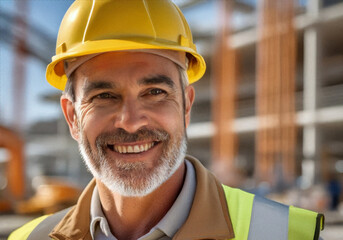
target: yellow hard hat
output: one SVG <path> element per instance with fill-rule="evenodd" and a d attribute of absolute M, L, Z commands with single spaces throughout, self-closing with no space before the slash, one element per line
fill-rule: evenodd
<path fill-rule="evenodd" d="M 65 74 L 63 60 L 91 54 L 114 51 L 120 51 L 142 49 L 162 49 L 180 51 L 186 53 L 188 60 L 188 67 L 187 72 L 190 84 L 200 79 L 204 74 L 206 67 L 203 57 L 197 53 L 196 48 L 193 42 L 191 31 L 181 11 L 175 4 L 168 0 L 77 0 L 70 6 L 63 19 L 59 31 L 56 46 L 56 55 L 52 57 L 52 62 L 47 66 L 46 77 L 49 83 L 60 90 L 64 90 L 67 79 Z"/>

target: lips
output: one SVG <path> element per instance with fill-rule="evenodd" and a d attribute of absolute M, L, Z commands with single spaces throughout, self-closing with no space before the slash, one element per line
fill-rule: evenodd
<path fill-rule="evenodd" d="M 148 151 L 150 149 L 155 146 L 158 142 L 148 142 L 150 143 L 138 144 L 129 145 L 113 144 L 114 145 L 110 144 L 107 145 L 110 150 L 121 154 L 125 154 L 140 153 Z"/>

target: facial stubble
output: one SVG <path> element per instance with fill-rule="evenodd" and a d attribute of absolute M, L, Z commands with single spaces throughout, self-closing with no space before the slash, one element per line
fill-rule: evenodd
<path fill-rule="evenodd" d="M 95 142 L 96 150 L 94 151 L 83 130 L 79 129 L 81 140 L 79 144 L 79 148 L 84 161 L 93 176 L 101 181 L 112 191 L 128 197 L 140 197 L 145 196 L 152 192 L 170 178 L 180 166 L 183 163 L 186 152 L 186 139 L 185 130 L 181 133 L 172 136 L 163 130 L 151 129 L 140 129 L 138 133 L 130 134 L 121 129 L 113 132 L 102 133 L 96 138 Z M 115 159 L 108 154 L 108 150 L 107 143 L 115 141 L 124 142 L 139 140 L 145 139 L 158 139 L 162 145 L 162 153 L 153 163 L 153 167 L 149 167 L 145 162 L 126 162 L 120 159 Z"/>

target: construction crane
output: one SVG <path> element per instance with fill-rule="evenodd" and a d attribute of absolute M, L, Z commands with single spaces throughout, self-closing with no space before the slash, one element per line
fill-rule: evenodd
<path fill-rule="evenodd" d="M 27 18 L 28 0 L 15 1 L 17 13 L 11 13 L 0 10 L 0 41 L 13 46 L 14 52 L 14 59 L 12 65 L 12 111 L 12 127 L 8 127 L 0 126 L 0 149 L 5 149 L 8 153 L 4 163 L 6 183 L 5 189 L 0 192 L 0 212 L 13 211 L 19 213 L 52 212 L 69 205 L 73 204 L 77 199 L 80 192 L 78 188 L 67 183 L 47 177 L 37 187 L 35 195 L 29 199 L 25 201 L 25 186 L 27 185 L 25 179 L 24 142 L 21 137 L 20 133 L 23 126 L 25 101 L 26 71 L 27 59 L 29 56 L 37 59 L 44 65 L 49 63 L 55 47 L 55 40 L 38 28 L 28 23 Z"/>
<path fill-rule="evenodd" d="M 0 197 L 0 212 L 7 211 L 11 210 L 13 208 L 12 204 L 17 201 L 23 199 L 25 191 L 25 187 L 23 147 L 23 142 L 18 134 L 14 131 L 4 127 L 0 127 L 0 148 L 6 149 L 9 154 L 7 154 L 7 159 L 5 159 L 6 165 L 6 174 L 7 182 L 6 195 L 1 199 Z"/>

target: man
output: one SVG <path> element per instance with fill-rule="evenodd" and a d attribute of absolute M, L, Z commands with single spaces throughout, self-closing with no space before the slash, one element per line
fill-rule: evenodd
<path fill-rule="evenodd" d="M 186 156 L 186 129 L 190 121 L 190 113 L 194 97 L 194 89 L 190 84 L 200 79 L 205 70 L 205 61 L 196 51 L 188 25 L 181 12 L 170 0 L 77 0 L 70 8 L 62 21 L 57 42 L 56 54 L 47 69 L 47 78 L 50 84 L 62 91 L 61 106 L 72 136 L 78 143 L 83 160 L 95 178 L 84 191 L 75 207 L 52 215 L 39 218 L 17 230 L 11 235 L 10 239 L 108 239 L 298 239 L 318 239 L 322 217 L 316 213 L 301 209 L 285 206 L 220 184 L 196 159 Z"/>

